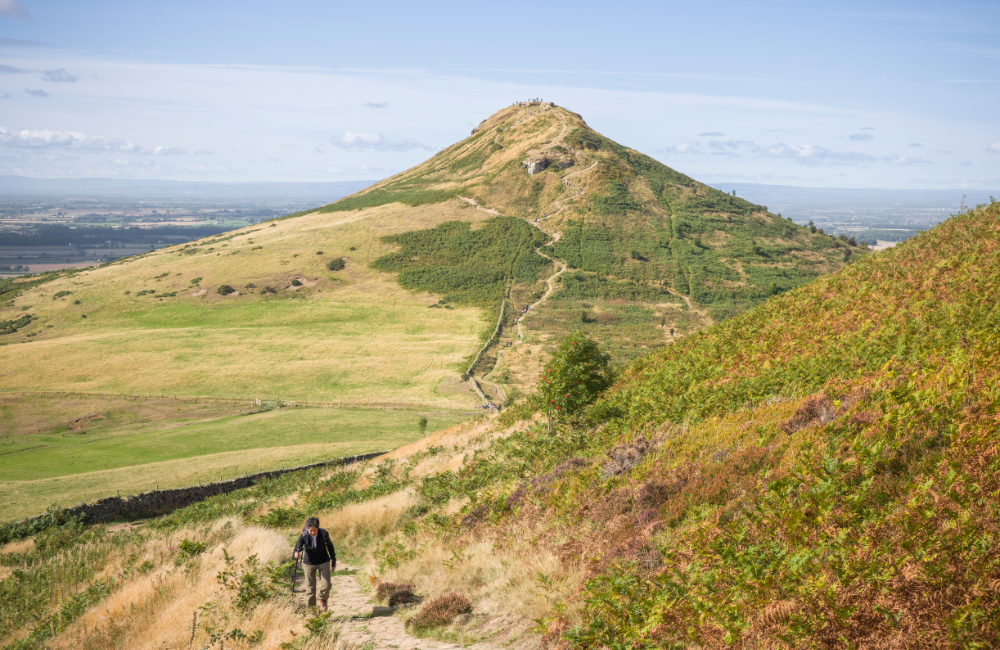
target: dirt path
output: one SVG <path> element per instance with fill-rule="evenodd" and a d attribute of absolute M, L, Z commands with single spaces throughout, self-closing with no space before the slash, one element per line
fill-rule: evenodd
<path fill-rule="evenodd" d="M 542 251 L 542 247 L 534 249 L 536 253 L 552 262 L 557 271 L 546 279 L 547 290 L 540 298 L 530 305 L 527 312 L 523 313 L 517 324 L 518 337 L 510 348 L 505 348 L 504 351 L 511 352 L 524 341 L 523 321 L 555 292 L 557 285 L 557 278 L 569 269 L 567 263 L 560 259 L 550 256 Z M 543 247 L 555 244 L 562 236 L 561 232 L 545 228 L 540 222 L 561 212 L 564 208 L 566 202 L 580 195 L 583 190 L 575 188 L 567 182 L 571 178 L 586 173 L 597 166 L 598 160 L 587 167 L 564 175 L 563 180 L 572 193 L 552 203 L 552 207 L 559 206 L 554 212 L 541 216 L 534 220 L 533 224 L 552 238 Z M 487 378 L 500 369 L 505 355 L 498 354 L 494 366 L 484 374 L 479 381 L 492 386 L 502 402 L 506 402 L 506 394 L 501 385 Z M 498 214 L 496 210 L 481 207 L 475 200 L 459 196 L 458 198 L 480 210 L 494 215 Z M 470 377 L 470 381 L 478 393 L 486 399 L 476 379 Z M 556 139 L 561 141 L 568 130 L 569 124 L 565 123 L 562 131 Z"/>
<path fill-rule="evenodd" d="M 475 650 L 499 650 L 503 648 L 525 649 L 539 646 L 537 638 L 521 636 L 516 629 L 511 629 L 510 621 L 471 616 L 475 631 L 465 643 L 451 643 L 411 636 L 405 629 L 404 621 L 399 612 L 388 616 L 371 616 L 374 605 L 370 602 L 371 593 L 361 590 L 358 580 L 365 578 L 358 572 L 359 568 L 340 562 L 337 567 L 338 571 L 347 570 L 351 572 L 331 576 L 332 587 L 329 602 L 330 612 L 342 627 L 343 638 L 361 645 L 367 644 L 375 650 L 386 649 L 411 650 L 440 650 L 462 648 L 471 648 Z M 307 601 L 304 576 L 300 575 L 296 588 L 296 597 L 305 605 Z"/>

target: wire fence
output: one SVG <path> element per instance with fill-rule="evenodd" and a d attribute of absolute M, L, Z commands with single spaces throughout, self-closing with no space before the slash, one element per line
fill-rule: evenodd
<path fill-rule="evenodd" d="M 170 400 L 179 402 L 236 405 L 264 408 L 285 408 L 304 407 L 362 409 L 369 410 L 400 410 L 427 411 L 474 414 L 482 411 L 473 407 L 461 407 L 449 402 L 431 402 L 397 397 L 388 399 L 371 398 L 355 400 L 340 400 L 324 401 L 277 398 L 202 396 L 192 396 L 164 394 L 136 394 L 105 392 L 53 390 L 21 390 L 19 391 L 0 391 L 0 397 L 88 398 L 133 401 L 157 401 Z"/>

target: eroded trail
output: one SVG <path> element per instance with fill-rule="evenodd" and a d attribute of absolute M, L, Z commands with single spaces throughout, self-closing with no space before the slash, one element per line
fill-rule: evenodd
<path fill-rule="evenodd" d="M 496 395 L 505 403 L 506 393 L 501 384 L 487 379 L 501 368 L 504 358 L 504 351 L 512 351 L 524 341 L 524 330 L 522 326 L 525 320 L 556 291 L 559 276 L 567 271 L 568 266 L 565 261 L 545 253 L 541 248 L 554 245 L 561 238 L 562 233 L 554 229 L 546 228 L 541 222 L 560 213 L 567 202 L 581 195 L 583 190 L 574 186 L 569 182 L 571 178 L 587 173 L 596 167 L 599 161 L 595 161 L 588 166 L 565 175 L 563 181 L 569 191 L 566 196 L 551 203 L 550 208 L 557 208 L 552 212 L 540 216 L 533 221 L 534 225 L 552 238 L 542 246 L 534 249 L 536 253 L 552 262 L 557 270 L 546 279 L 547 290 L 539 299 L 529 305 L 527 311 L 522 314 L 517 323 L 517 338 L 511 347 L 501 351 L 498 355 L 493 367 L 479 379 L 469 376 L 470 383 L 479 395 L 486 401 L 488 400 L 480 385 L 481 382 L 492 387 Z M 465 202 L 478 210 L 493 215 L 499 215 L 498 210 L 481 207 L 474 199 L 459 196 L 458 199 Z M 570 127 L 566 123 L 556 140 L 561 141 Z M 485 352 L 487 345 L 479 353 Z"/>
<path fill-rule="evenodd" d="M 374 606 L 371 600 L 371 593 L 361 589 L 358 581 L 364 578 L 359 568 L 340 562 L 338 566 L 338 574 L 331 576 L 332 587 L 329 602 L 330 612 L 342 629 L 342 639 L 374 650 L 387 649 L 410 650 L 441 650 L 461 648 L 471 648 L 477 650 L 498 650 L 502 648 L 522 650 L 539 647 L 537 637 L 526 635 L 509 621 L 501 618 L 474 614 L 466 616 L 462 628 L 468 630 L 463 643 L 450 643 L 427 638 L 416 638 L 406 631 L 403 612 L 399 611 L 387 616 L 372 616 Z M 304 577 L 300 576 L 296 589 L 297 595 L 305 606 L 306 600 Z"/>

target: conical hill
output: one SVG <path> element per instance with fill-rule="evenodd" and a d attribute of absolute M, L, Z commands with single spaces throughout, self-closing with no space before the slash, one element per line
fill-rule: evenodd
<path fill-rule="evenodd" d="M 566 261 L 574 272 L 565 277 L 566 293 L 586 299 L 637 300 L 644 303 L 679 295 L 706 309 L 702 323 L 727 317 L 839 266 L 860 250 L 844 241 L 800 227 L 760 206 L 704 185 L 643 154 L 613 142 L 591 129 L 579 115 L 549 103 L 528 103 L 507 107 L 482 122 L 468 138 L 447 148 L 421 164 L 321 209 L 325 211 L 353 210 L 398 201 L 413 206 L 462 196 L 498 213 L 525 219 L 560 238 L 547 251 Z"/>

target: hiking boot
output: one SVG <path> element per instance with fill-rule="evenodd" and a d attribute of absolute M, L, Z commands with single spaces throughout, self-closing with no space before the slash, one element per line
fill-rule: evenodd
<path fill-rule="evenodd" d="M 321 611 L 326 612 L 328 611 L 328 601 L 326 600 L 322 600 L 321 599 L 320 604 Z"/>

